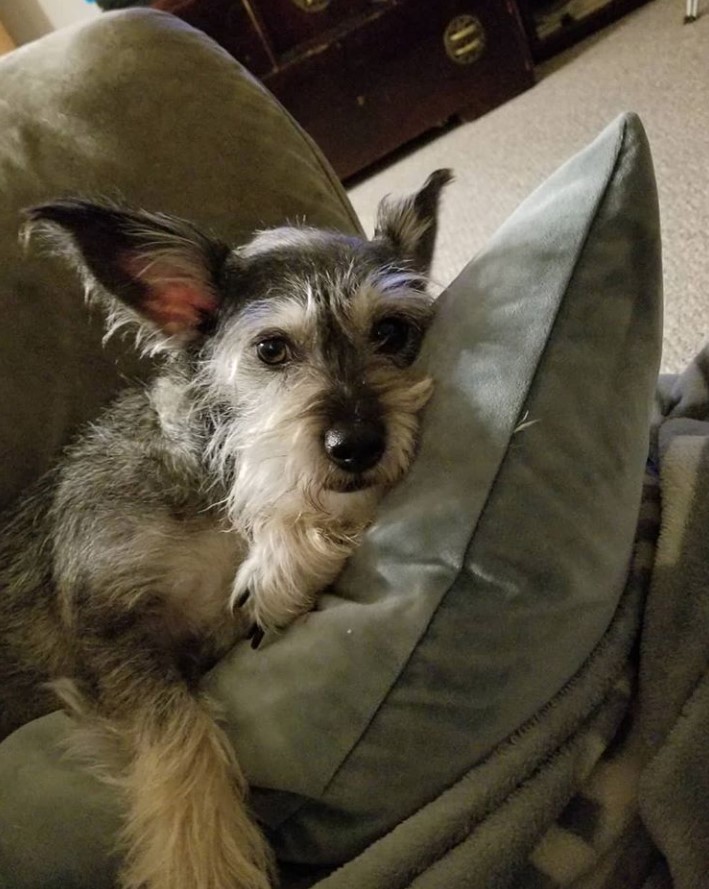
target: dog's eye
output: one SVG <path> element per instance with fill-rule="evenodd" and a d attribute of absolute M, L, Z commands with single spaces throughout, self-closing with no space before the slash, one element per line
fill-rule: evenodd
<path fill-rule="evenodd" d="M 379 352 L 386 354 L 396 354 L 404 350 L 409 343 L 412 331 L 412 326 L 402 318 L 394 317 L 386 317 L 376 322 L 371 331 L 371 339 Z"/>
<path fill-rule="evenodd" d="M 270 366 L 281 365 L 285 363 L 290 357 L 290 347 L 288 341 L 282 337 L 269 337 L 258 342 L 256 346 L 257 355 L 262 362 Z"/>

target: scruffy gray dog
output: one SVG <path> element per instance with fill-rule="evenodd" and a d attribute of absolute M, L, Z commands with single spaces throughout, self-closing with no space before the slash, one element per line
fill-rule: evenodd
<path fill-rule="evenodd" d="M 303 227 L 284 227 L 259 233 L 245 246 L 233 250 L 178 219 L 76 200 L 57 201 L 28 210 L 29 229 L 40 229 L 78 266 L 92 298 L 106 307 L 110 331 L 134 324 L 143 350 L 166 358 L 152 384 L 124 392 L 7 517 L 0 532 L 0 738 L 34 716 L 56 707 L 57 692 L 85 729 L 89 750 L 125 797 L 125 863 L 120 882 L 129 889 L 265 889 L 274 877 L 269 851 L 245 804 L 246 786 L 233 753 L 196 680 L 239 636 L 251 635 L 253 645 L 313 607 L 316 595 L 336 578 L 372 517 L 378 498 L 408 469 L 415 450 L 419 413 L 431 394 L 431 380 L 412 366 L 433 311 L 425 286 L 435 240 L 439 195 L 451 174 L 441 169 L 412 198 L 382 204 L 372 241 Z"/>

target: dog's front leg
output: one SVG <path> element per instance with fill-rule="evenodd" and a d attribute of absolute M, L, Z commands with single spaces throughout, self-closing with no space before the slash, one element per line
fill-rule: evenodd
<path fill-rule="evenodd" d="M 235 605 L 242 605 L 257 629 L 257 640 L 265 630 L 282 628 L 313 607 L 317 594 L 334 581 L 359 542 L 362 530 L 345 530 L 301 517 L 287 517 L 266 521 L 257 527 L 248 557 L 240 567 L 235 580 L 232 601 Z"/>
<path fill-rule="evenodd" d="M 82 658 L 82 676 L 88 680 L 80 689 L 84 697 L 80 711 L 89 732 L 106 735 L 119 745 L 117 762 L 99 763 L 124 793 L 126 862 L 120 878 L 123 889 L 268 889 L 269 855 L 263 838 L 248 813 L 245 802 L 246 785 L 231 748 L 204 699 L 189 689 L 180 675 L 172 657 L 151 635 L 131 627 L 124 631 L 98 636 L 84 631 L 76 642 Z"/>

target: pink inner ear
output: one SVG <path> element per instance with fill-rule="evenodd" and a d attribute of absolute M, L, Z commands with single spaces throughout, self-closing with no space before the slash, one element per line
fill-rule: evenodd
<path fill-rule="evenodd" d="M 217 309 L 217 300 L 211 295 L 190 282 L 163 282 L 153 286 L 142 307 L 145 314 L 162 328 L 167 334 L 175 334 L 196 329 L 206 317 Z"/>
<path fill-rule="evenodd" d="M 179 268 L 166 261 L 157 260 L 146 264 L 145 257 L 128 256 L 123 259 L 123 266 L 127 273 L 147 286 L 147 294 L 139 307 L 140 311 L 169 335 L 194 332 L 207 316 L 215 312 L 218 307 L 218 301 L 205 282 L 201 280 L 197 269 L 193 277 L 184 268 Z"/>

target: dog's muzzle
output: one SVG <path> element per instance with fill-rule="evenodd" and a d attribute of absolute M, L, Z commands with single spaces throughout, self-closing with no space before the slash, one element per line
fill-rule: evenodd
<path fill-rule="evenodd" d="M 331 462 L 344 471 L 356 474 L 362 473 L 376 465 L 384 453 L 386 444 L 384 424 L 377 420 L 352 419 L 336 422 L 325 432 L 323 441 L 325 451 Z"/>

